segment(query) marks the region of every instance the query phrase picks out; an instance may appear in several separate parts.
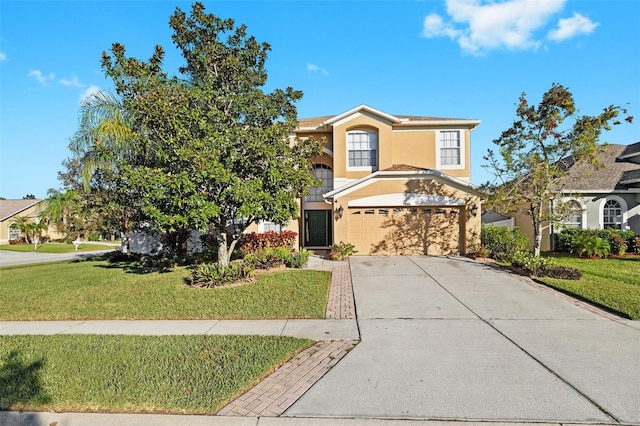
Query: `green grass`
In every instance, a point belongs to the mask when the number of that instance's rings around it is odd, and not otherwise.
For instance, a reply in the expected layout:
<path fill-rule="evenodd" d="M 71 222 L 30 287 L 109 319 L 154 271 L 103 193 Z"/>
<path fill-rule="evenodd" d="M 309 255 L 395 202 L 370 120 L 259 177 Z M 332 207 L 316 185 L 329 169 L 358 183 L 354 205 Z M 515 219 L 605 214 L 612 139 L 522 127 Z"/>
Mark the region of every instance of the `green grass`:
<path fill-rule="evenodd" d="M 311 340 L 277 336 L 131 336 L 56 335 L 52 336 L 0 336 L 0 410 L 67 411 L 94 412 L 135 412 L 213 414 L 229 402 L 254 385 L 300 350 L 313 344 Z"/>
<path fill-rule="evenodd" d="M 550 286 L 575 295 L 615 311 L 635 320 L 640 320 L 640 256 L 632 256 L 620 258 L 594 259 L 585 259 L 561 255 L 553 255 L 554 263 L 579 269 L 583 274 L 583 278 L 577 281 L 548 278 L 538 278 L 538 280 Z"/>
<path fill-rule="evenodd" d="M 70 253 L 76 251 L 74 244 L 54 243 L 47 243 L 43 244 L 38 244 L 37 247 L 33 244 L 24 244 L 12 245 L 6 244 L 0 245 L 0 250 L 19 252 L 32 252 L 54 254 Z M 86 243 L 82 242 L 78 247 L 78 252 L 82 252 L 102 250 L 113 250 L 114 246 L 112 245 L 102 244 L 98 242 L 92 242 Z"/>
<path fill-rule="evenodd" d="M 235 319 L 324 318 L 325 309 L 331 280 L 329 272 L 308 270 L 287 270 L 259 276 L 255 282 L 229 288 L 203 289 L 186 287 L 182 280 L 190 274 L 184 267 L 167 272 L 135 273 L 101 260 L 49 263 L 25 266 L 7 267 L 0 269 L 0 292 L 2 299 L 1 320 L 130 319 Z"/>

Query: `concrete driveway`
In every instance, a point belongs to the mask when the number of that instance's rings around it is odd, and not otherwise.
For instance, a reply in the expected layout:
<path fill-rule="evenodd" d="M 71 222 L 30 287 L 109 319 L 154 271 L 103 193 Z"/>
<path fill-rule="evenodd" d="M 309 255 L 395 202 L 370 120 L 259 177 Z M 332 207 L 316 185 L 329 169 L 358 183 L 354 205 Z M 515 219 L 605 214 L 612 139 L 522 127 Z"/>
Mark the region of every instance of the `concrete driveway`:
<path fill-rule="evenodd" d="M 527 280 L 463 258 L 421 257 L 363 257 L 350 258 L 356 306 L 362 342 L 286 412 L 285 416 L 317 416 L 525 421 L 628 423 L 640 424 L 640 329 L 637 322 L 611 319 L 578 306 L 567 299 L 530 284 Z"/>

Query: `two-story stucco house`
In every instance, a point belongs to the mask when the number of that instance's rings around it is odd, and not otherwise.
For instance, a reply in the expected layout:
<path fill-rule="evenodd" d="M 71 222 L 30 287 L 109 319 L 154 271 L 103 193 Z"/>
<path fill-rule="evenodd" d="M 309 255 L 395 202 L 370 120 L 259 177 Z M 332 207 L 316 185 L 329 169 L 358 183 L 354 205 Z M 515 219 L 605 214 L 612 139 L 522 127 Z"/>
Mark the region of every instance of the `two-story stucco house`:
<path fill-rule="evenodd" d="M 470 182 L 470 135 L 481 121 L 475 120 L 391 115 L 365 105 L 361 105 L 339 115 L 302 119 L 296 132 L 299 138 L 311 137 L 324 141 L 324 153 L 314 160 L 314 175 L 323 182 L 321 187 L 312 189 L 310 195 L 301 200 L 301 217 L 289 224 L 288 228 L 299 231 L 301 247 L 324 248 L 341 241 L 353 243 L 360 254 L 422 254 L 435 255 L 468 253 L 479 243 L 481 195 Z M 261 230 L 269 230 L 262 225 Z"/>

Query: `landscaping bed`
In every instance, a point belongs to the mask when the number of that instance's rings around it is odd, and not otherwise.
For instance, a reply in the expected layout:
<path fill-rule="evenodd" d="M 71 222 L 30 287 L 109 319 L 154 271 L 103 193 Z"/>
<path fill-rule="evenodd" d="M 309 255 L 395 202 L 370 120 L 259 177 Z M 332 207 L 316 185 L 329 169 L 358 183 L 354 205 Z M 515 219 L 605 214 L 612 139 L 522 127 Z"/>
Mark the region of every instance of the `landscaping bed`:
<path fill-rule="evenodd" d="M 187 287 L 184 282 L 191 272 L 186 268 L 181 267 L 168 270 L 146 272 L 138 269 L 129 269 L 100 260 L 64 262 L 2 268 L 0 290 L 3 296 L 3 308 L 0 312 L 0 320 L 160 319 L 275 319 L 279 318 L 320 319 L 324 318 L 331 279 L 331 272 L 296 269 L 258 275 L 255 281 L 237 287 L 204 289 Z"/>

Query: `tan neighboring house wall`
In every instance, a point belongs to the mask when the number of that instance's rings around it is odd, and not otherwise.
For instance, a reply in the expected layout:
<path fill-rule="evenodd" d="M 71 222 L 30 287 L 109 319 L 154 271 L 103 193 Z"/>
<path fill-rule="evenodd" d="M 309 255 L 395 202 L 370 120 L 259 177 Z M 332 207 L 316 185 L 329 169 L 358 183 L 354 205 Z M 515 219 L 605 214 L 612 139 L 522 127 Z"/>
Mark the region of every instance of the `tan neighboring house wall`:
<path fill-rule="evenodd" d="M 354 243 L 359 254 L 422 254 L 435 255 L 468 253 L 479 243 L 480 227 L 481 196 L 478 190 L 470 184 L 471 156 L 470 134 L 481 121 L 477 120 L 391 115 L 362 104 L 339 115 L 300 119 L 296 137 L 303 138 L 311 137 L 324 141 L 324 153 L 313 160 L 316 172 L 325 175 L 326 190 L 312 200 L 307 197 L 301 201 L 301 215 L 285 227 L 299 232 L 300 246 L 310 248 L 326 248 L 341 241 Z M 367 134 L 365 139 L 375 138 L 375 165 L 356 166 L 349 163 L 349 137 L 353 141 L 351 147 L 355 146 L 358 136 L 350 136 L 351 132 Z M 459 154 L 459 162 L 447 166 L 442 159 L 443 133 L 460 143 L 452 149 Z"/>
<path fill-rule="evenodd" d="M 43 200 L 35 199 L 18 199 L 14 200 L 0 200 L 0 244 L 8 244 L 9 240 L 10 228 L 12 224 L 16 223 L 16 217 L 21 216 L 26 216 L 31 218 L 34 223 L 39 222 L 39 215 L 43 204 Z M 50 226 L 45 234 L 51 238 L 58 238 L 61 236 Z"/>

